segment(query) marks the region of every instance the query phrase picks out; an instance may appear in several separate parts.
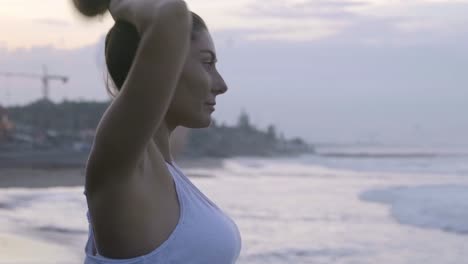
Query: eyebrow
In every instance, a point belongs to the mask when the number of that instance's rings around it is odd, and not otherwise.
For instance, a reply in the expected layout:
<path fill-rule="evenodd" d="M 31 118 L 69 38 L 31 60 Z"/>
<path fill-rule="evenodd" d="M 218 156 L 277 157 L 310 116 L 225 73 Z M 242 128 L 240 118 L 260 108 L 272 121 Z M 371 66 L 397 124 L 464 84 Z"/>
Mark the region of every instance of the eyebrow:
<path fill-rule="evenodd" d="M 201 50 L 200 52 L 204 53 L 202 52 L 209 53 L 211 55 L 213 60 L 217 61 L 217 60 L 216 56 L 214 52 L 210 50 Z"/>

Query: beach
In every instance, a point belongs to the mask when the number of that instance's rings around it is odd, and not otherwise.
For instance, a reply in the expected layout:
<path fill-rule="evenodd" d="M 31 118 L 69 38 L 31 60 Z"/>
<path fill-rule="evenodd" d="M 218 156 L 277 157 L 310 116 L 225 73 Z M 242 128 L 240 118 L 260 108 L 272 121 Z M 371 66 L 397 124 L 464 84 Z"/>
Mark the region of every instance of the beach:
<path fill-rule="evenodd" d="M 65 259 L 69 253 L 67 248 L 50 242 L 40 238 L 35 238 L 28 234 L 24 235 L 13 227 L 5 228 L 9 225 L 3 225 L 0 229 L 0 263 L 59 263 Z M 84 186 L 84 177 L 83 170 L 79 168 L 69 169 L 38 169 L 16 168 L 4 168 L 0 170 L 0 190 L 23 188 L 21 189 L 38 188 L 47 188 L 60 186 L 69 187 Z M 6 209 L 9 205 L 0 203 L 0 208 Z"/>
<path fill-rule="evenodd" d="M 70 242 L 71 236 L 62 233 L 58 230 L 48 229 L 52 232 L 38 232 L 28 229 L 24 230 L 8 224 L 5 224 L 0 226 L 0 264 L 7 263 L 36 263 L 40 264 L 49 263 L 61 263 L 72 255 L 77 255 L 76 252 L 71 252 L 70 247 L 80 247 L 84 246 L 86 236 L 81 232 L 78 241 Z M 65 187 L 74 188 L 79 192 L 84 187 L 85 179 L 84 168 L 52 168 L 48 169 L 42 168 L 12 168 L 0 168 L 0 193 L 4 193 L 8 190 L 21 190 L 36 189 L 41 190 Z M 204 158 L 192 159 L 177 160 L 177 164 L 182 168 L 192 170 L 188 177 L 210 177 L 210 175 L 198 172 L 198 169 L 213 169 L 222 166 L 222 159 Z M 10 208 L 11 204 L 0 201 L 0 210 Z M 75 256 L 75 258 L 79 258 L 83 256 Z M 3 222 L 0 217 L 0 224 Z M 48 231 L 43 228 L 42 231 Z"/>
<path fill-rule="evenodd" d="M 0 188 L 10 188 L 14 187 L 33 188 L 42 188 L 62 186 L 64 187 L 83 186 L 85 181 L 84 168 L 79 167 L 77 168 L 52 168 L 48 169 L 40 168 L 0 168 Z M 192 159 L 176 160 L 177 164 L 182 168 L 194 169 L 199 168 L 214 168 L 222 166 L 222 159 L 208 158 L 201 158 L 199 159 Z M 192 172 L 192 177 L 202 177 L 207 175 L 200 175 Z"/>
<path fill-rule="evenodd" d="M 415 263 L 436 264 L 462 264 L 468 257 L 468 153 L 431 155 L 405 151 L 396 153 L 382 150 L 386 155 L 360 152 L 330 152 L 291 158 L 265 158 L 243 157 L 215 160 L 176 162 L 195 185 L 230 216 L 238 225 L 242 238 L 242 249 L 237 264 L 328 263 L 353 264 L 411 264 Z M 0 259 L 0 263 L 59 263 L 82 264 L 84 257 L 84 247 L 87 238 L 86 203 L 83 194 L 83 177 L 78 170 L 67 170 L 45 171 L 24 169 L 9 171 L 9 177 L 1 176 L 3 182 L 0 189 L 0 256 L 9 256 Z M 34 255 L 37 262 L 26 259 L 30 252 Z M 17 187 L 7 189 L 8 184 Z M 13 174 L 19 179 L 11 180 Z"/>

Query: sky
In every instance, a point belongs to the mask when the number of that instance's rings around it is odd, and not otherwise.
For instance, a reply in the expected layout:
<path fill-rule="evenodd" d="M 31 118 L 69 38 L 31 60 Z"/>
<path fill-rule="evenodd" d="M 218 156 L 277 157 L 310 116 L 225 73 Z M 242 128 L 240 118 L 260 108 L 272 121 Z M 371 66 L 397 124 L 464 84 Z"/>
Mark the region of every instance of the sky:
<path fill-rule="evenodd" d="M 228 93 L 217 97 L 217 107 L 212 117 L 221 122 L 234 125 L 242 108 L 249 112 L 253 124 L 262 130 L 272 123 L 288 137 L 301 137 L 313 143 L 373 143 L 411 145 L 468 145 L 468 19 L 468 1 L 416 0 L 272 0 L 268 1 L 248 0 L 186 0 L 189 8 L 203 17 L 212 33 L 219 59 L 218 67 L 229 87 Z M 41 73 L 42 65 L 46 64 L 50 73 L 66 75 L 71 79 L 66 84 L 55 82 L 51 84 L 51 100 L 58 102 L 65 100 L 92 100 L 103 101 L 108 99 L 104 85 L 103 40 L 113 21 L 109 15 L 87 20 L 75 12 L 69 0 L 0 0 L 0 72 L 18 72 Z M 0 77 L 0 105 L 26 104 L 42 97 L 39 80 Z"/>

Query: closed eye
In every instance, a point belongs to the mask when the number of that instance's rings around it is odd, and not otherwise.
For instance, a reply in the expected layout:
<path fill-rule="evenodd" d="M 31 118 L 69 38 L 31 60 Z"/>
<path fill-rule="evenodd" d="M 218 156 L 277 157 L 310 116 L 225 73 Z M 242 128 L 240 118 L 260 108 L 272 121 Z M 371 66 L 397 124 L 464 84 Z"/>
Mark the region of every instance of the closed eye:
<path fill-rule="evenodd" d="M 206 62 L 203 62 L 203 64 L 210 65 L 208 66 L 213 67 L 215 65 L 216 61 L 210 61 Z"/>

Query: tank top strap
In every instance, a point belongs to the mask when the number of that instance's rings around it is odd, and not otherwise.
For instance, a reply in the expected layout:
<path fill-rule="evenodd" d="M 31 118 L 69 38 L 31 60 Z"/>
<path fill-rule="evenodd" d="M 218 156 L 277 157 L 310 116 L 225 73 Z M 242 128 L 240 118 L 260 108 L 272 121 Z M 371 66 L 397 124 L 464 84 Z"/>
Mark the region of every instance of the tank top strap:
<path fill-rule="evenodd" d="M 200 191 L 182 171 L 180 167 L 174 162 L 171 164 L 166 162 L 170 168 L 175 172 L 170 174 L 176 174 L 176 176 L 173 175 L 173 178 L 177 178 L 181 184 L 182 185 L 186 188 L 190 189 L 191 190 L 202 200 L 203 200 L 213 207 L 220 211 L 223 211 L 217 205 L 202 192 Z"/>

